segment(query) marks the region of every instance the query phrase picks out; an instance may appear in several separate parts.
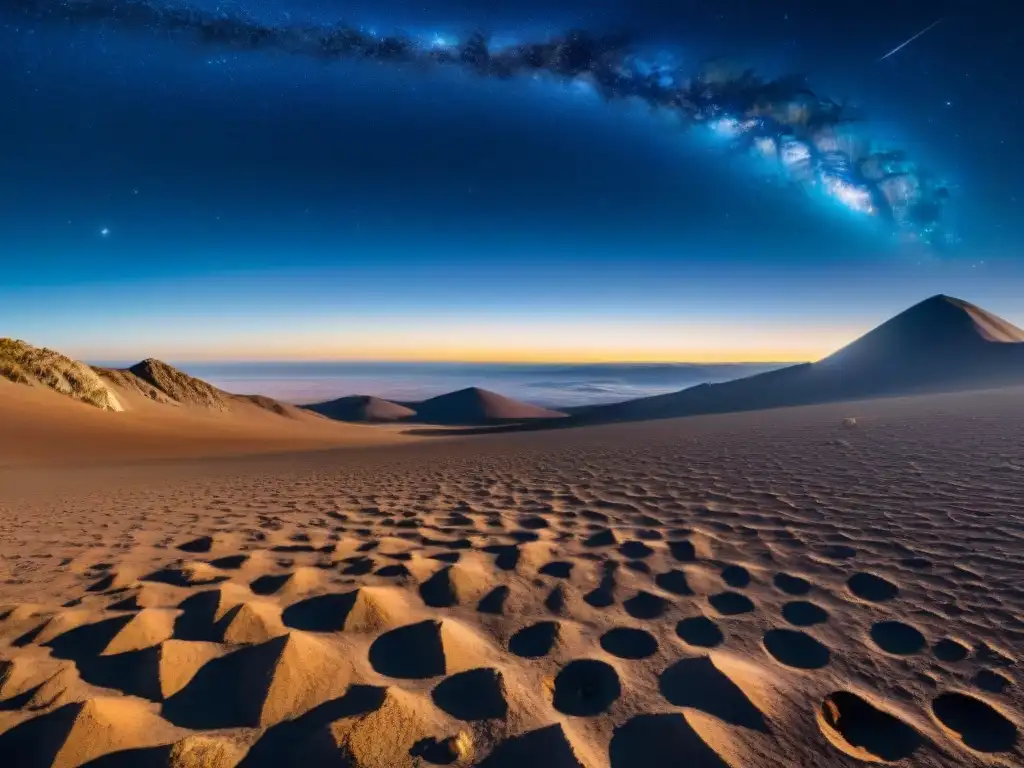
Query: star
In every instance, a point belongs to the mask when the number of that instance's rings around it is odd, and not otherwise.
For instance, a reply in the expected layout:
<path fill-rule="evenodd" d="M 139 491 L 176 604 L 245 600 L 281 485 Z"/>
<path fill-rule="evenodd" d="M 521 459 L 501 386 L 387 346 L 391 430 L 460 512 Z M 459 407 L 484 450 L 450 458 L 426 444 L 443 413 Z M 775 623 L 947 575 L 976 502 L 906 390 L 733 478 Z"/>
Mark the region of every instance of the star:
<path fill-rule="evenodd" d="M 106 227 L 103 227 L 100 231 L 100 235 L 103 237 L 108 237 L 110 234 L 110 229 Z"/>

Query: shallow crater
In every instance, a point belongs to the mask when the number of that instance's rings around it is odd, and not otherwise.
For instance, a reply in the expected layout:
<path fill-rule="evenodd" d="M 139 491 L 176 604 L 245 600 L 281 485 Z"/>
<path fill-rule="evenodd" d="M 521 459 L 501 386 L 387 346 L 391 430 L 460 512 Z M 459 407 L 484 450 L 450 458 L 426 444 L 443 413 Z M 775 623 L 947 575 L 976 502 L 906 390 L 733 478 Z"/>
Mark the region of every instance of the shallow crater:
<path fill-rule="evenodd" d="M 579 659 L 571 662 L 561 669 L 554 681 L 553 686 L 552 703 L 555 709 L 564 714 L 583 717 L 594 716 L 606 711 L 621 694 L 621 686 L 617 672 L 611 665 L 596 659 Z"/>

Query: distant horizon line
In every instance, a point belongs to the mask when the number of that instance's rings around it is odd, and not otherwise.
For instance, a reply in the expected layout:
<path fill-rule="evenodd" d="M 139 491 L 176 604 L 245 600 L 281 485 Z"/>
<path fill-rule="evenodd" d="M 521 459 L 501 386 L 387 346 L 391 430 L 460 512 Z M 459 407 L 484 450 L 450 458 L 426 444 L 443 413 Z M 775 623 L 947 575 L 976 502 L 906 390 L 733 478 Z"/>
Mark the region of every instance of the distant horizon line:
<path fill-rule="evenodd" d="M 440 365 L 451 366 L 466 365 L 489 366 L 626 366 L 637 367 L 682 366 L 706 367 L 715 366 L 788 365 L 812 362 L 808 358 L 777 359 L 668 360 L 593 359 L 573 360 L 545 358 L 526 360 L 475 359 L 385 358 L 203 358 L 179 358 L 175 356 L 157 357 L 153 356 L 117 359 L 102 359 L 92 356 L 82 356 L 82 360 L 91 366 L 102 367 L 129 366 L 148 359 L 158 359 L 177 366 L 226 364 L 249 365 L 272 365 L 279 364 L 302 365 L 329 365 L 346 364 L 369 365 Z"/>

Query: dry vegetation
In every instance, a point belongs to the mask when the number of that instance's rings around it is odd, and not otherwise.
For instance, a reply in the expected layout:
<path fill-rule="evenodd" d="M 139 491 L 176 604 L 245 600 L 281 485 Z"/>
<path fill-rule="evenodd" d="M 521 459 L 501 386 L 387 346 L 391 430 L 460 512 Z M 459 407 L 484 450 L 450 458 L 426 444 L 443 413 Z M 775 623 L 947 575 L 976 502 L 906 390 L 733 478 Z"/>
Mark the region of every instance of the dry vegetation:
<path fill-rule="evenodd" d="M 190 376 L 161 361 L 150 358 L 142 361 L 126 370 L 148 386 L 156 388 L 178 403 L 221 410 L 229 409 L 227 393 L 201 380 Z"/>
<path fill-rule="evenodd" d="M 157 402 L 174 406 L 180 404 L 164 393 L 140 378 L 127 369 L 105 368 L 93 368 L 105 380 L 110 382 L 130 393 L 137 394 Z"/>
<path fill-rule="evenodd" d="M 91 367 L 46 348 L 37 348 L 19 340 L 4 338 L 0 340 L 0 375 L 15 383 L 43 386 L 105 410 L 118 411 L 123 410 L 116 396 Z"/>

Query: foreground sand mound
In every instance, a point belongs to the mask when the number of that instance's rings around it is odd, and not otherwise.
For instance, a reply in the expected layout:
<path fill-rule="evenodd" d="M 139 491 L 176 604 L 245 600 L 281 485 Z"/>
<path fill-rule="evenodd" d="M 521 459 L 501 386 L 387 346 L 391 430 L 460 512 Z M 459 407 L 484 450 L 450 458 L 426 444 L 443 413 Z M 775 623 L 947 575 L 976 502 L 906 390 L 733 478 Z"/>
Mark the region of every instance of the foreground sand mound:
<path fill-rule="evenodd" d="M 327 593 L 294 603 L 283 612 L 283 621 L 287 626 L 307 631 L 324 632 L 345 631 L 357 633 L 378 633 L 404 625 L 413 613 L 410 596 L 401 588 L 369 586 L 345 593 Z"/>
<path fill-rule="evenodd" d="M 181 602 L 179 606 L 183 613 L 176 628 L 176 635 L 188 639 L 211 639 L 207 637 L 215 632 L 215 626 L 219 623 L 236 607 L 255 600 L 254 594 L 244 586 L 228 581 L 213 588 L 196 592 Z"/>
<path fill-rule="evenodd" d="M 145 649 L 156 645 L 171 637 L 178 612 L 159 608 L 145 608 L 131 615 L 104 647 L 100 655 L 112 655 Z"/>
<path fill-rule="evenodd" d="M 76 768 L 111 752 L 157 746 L 173 742 L 179 731 L 135 699 L 106 697 L 66 705 L 14 728 L 0 737 L 0 752 L 11 765 L 20 768 Z"/>
<path fill-rule="evenodd" d="M 274 595 L 289 601 L 308 593 L 317 590 L 325 581 L 324 570 L 308 566 L 298 568 L 289 573 L 260 576 L 250 583 L 250 589 L 255 593 L 261 595 Z"/>
<path fill-rule="evenodd" d="M 606 763 L 595 758 L 579 740 L 572 738 L 566 726 L 562 724 L 552 724 L 509 739 L 500 744 L 485 760 L 479 763 L 480 768 L 517 768 L 521 766 L 545 766 L 545 768 L 595 768 Z M 689 755 L 686 751 L 674 753 L 673 759 L 677 759 L 681 754 Z M 617 762 L 617 766 L 626 764 Z"/>
<path fill-rule="evenodd" d="M 413 409 L 381 398 L 361 395 L 353 395 L 328 401 L 306 405 L 306 409 L 335 420 L 355 422 L 382 423 L 398 421 L 412 418 L 417 414 Z"/>
<path fill-rule="evenodd" d="M 228 736 L 209 736 L 201 734 L 193 734 L 173 744 L 167 757 L 167 768 L 235 768 L 243 759 L 247 750 L 247 745 Z"/>
<path fill-rule="evenodd" d="M 493 587 L 493 581 L 490 571 L 482 562 L 461 562 L 454 565 L 443 567 L 420 585 L 420 595 L 425 604 L 432 607 L 448 607 L 456 605 L 474 605 Z"/>
<path fill-rule="evenodd" d="M 68 667 L 67 662 L 51 659 L 30 658 L 25 656 L 18 656 L 10 659 L 0 659 L 0 702 L 9 701 L 24 695 L 33 691 Z"/>
<path fill-rule="evenodd" d="M 148 648 L 113 655 L 85 656 L 75 659 L 75 666 L 86 683 L 99 687 L 119 690 L 126 694 L 159 703 L 173 696 L 188 684 L 198 671 L 208 663 L 222 654 L 223 650 L 218 644 L 170 639 Z"/>
<path fill-rule="evenodd" d="M 163 713 L 170 721 L 188 728 L 266 727 L 301 715 L 313 708 L 344 693 L 352 677 L 352 663 L 334 646 L 328 642 L 302 632 L 292 631 L 285 635 L 262 643 L 245 647 L 211 661 L 200 669 L 184 688 L 165 702 Z"/>
<path fill-rule="evenodd" d="M 92 610 L 81 608 L 74 608 L 58 611 L 52 614 L 33 617 L 41 620 L 36 627 L 15 640 L 15 645 L 24 645 L 31 643 L 43 645 L 51 642 L 56 638 L 97 620 L 97 614 Z"/>
<path fill-rule="evenodd" d="M 34 347 L 22 341 L 0 337 L 0 375 L 15 383 L 45 387 L 78 400 L 105 410 L 122 411 L 123 407 L 114 393 L 96 372 L 86 364 L 76 361 L 50 349 Z"/>
<path fill-rule="evenodd" d="M 221 654 L 221 650 L 216 644 L 171 639 L 160 644 L 156 649 L 157 665 L 156 674 L 161 699 L 168 699 L 184 688 L 201 668 Z"/>
<path fill-rule="evenodd" d="M 490 650 L 485 640 L 464 625 L 453 620 L 428 620 L 400 627 L 380 636 L 369 649 L 369 660 L 377 672 L 388 677 L 403 679 L 429 678 L 462 671 L 485 665 L 489 658 Z"/>
<path fill-rule="evenodd" d="M 218 625 L 219 640 L 231 644 L 242 644 L 262 642 L 286 633 L 286 629 L 282 621 L 280 606 L 268 601 L 253 601 L 241 604 L 229 610 Z"/>
<path fill-rule="evenodd" d="M 424 764 L 417 747 L 423 751 L 447 753 L 452 757 L 458 757 L 457 748 L 444 746 L 439 742 L 456 732 L 455 727 L 427 698 L 392 687 L 384 689 L 380 706 L 365 714 L 339 719 L 329 724 L 311 738 L 302 751 L 301 764 L 314 766 L 344 764 L 353 768 L 413 768 Z M 461 751 L 468 752 L 468 744 L 464 744 Z"/>

